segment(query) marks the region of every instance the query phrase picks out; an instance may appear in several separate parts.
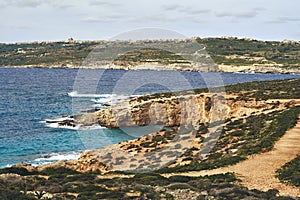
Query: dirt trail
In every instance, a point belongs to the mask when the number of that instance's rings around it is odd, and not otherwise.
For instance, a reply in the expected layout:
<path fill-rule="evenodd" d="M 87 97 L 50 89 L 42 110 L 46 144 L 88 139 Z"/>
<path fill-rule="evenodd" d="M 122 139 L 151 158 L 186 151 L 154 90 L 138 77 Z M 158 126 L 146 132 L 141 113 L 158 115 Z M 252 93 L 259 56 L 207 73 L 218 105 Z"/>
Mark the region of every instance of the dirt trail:
<path fill-rule="evenodd" d="M 176 175 L 199 176 L 209 175 L 230 172 L 235 172 L 242 181 L 242 184 L 250 189 L 256 189 L 264 191 L 275 188 L 279 190 L 281 195 L 300 196 L 300 188 L 295 187 L 283 184 L 275 177 L 277 169 L 281 168 L 284 164 L 295 158 L 296 156 L 300 154 L 300 121 L 298 118 L 298 122 L 296 126 L 286 132 L 284 136 L 278 141 L 276 143 L 274 147 L 271 151 L 265 153 L 254 155 L 250 157 L 245 161 L 239 163 L 235 165 L 216 169 L 212 170 L 196 171 L 184 173 L 177 173 Z M 168 177 L 175 174 L 165 174 L 166 177 Z"/>

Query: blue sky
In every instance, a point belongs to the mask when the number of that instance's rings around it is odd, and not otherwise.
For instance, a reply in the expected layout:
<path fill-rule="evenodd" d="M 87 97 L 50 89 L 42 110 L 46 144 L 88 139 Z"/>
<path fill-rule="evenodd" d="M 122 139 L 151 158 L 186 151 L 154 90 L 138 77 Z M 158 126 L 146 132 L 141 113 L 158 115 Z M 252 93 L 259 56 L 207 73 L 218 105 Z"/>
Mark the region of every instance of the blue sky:
<path fill-rule="evenodd" d="M 190 0 L 147 0 L 143 1 L 133 0 L 84 0 L 0 0 L 0 25 L 1 29 L 0 42 L 31 41 L 54 40 L 64 40 L 72 36 L 75 39 L 83 39 L 81 40 L 94 39 L 98 40 L 105 39 L 109 39 L 123 32 L 141 28 L 152 27 L 175 31 L 189 37 L 193 36 L 206 37 L 224 36 L 245 37 L 250 37 L 263 40 L 280 40 L 287 39 L 300 41 L 300 14 L 299 16 L 300 1 L 294 0 Z"/>

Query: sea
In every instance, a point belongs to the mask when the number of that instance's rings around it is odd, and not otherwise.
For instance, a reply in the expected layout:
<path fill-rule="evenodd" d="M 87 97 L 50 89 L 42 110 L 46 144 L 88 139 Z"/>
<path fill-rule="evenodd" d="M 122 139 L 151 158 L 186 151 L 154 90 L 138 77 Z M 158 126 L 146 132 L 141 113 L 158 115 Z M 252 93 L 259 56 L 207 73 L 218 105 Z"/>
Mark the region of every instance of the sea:
<path fill-rule="evenodd" d="M 209 73 L 139 70 L 134 71 L 126 70 L 73 69 L 18 68 L 0 67 L 0 168 L 8 167 L 20 163 L 26 163 L 34 165 L 40 165 L 66 159 L 69 160 L 78 158 L 81 152 L 92 149 L 100 149 L 108 145 L 135 138 L 152 131 L 151 130 L 135 128 L 126 131 L 119 129 L 109 129 L 99 126 L 92 126 L 87 128 L 58 126 L 54 124 L 47 124 L 46 120 L 59 120 L 62 116 L 67 117 L 94 109 L 101 109 L 110 104 L 116 103 L 130 97 L 139 95 L 196 88 L 219 86 L 244 82 L 284 79 L 300 78 L 300 75 L 286 74 L 232 73 Z"/>

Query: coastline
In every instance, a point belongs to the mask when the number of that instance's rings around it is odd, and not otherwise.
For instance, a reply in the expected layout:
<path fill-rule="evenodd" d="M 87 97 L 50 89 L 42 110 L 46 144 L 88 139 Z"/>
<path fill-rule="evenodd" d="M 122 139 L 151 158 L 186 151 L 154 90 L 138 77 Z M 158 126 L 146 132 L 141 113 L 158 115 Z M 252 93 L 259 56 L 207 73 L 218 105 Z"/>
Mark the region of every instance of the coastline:
<path fill-rule="evenodd" d="M 121 70 L 144 70 L 167 71 L 184 71 L 203 72 L 238 73 L 252 73 L 275 74 L 300 74 L 300 67 L 291 67 L 287 68 L 282 65 L 269 65 L 271 64 L 265 65 L 264 64 L 246 65 L 242 66 L 228 65 L 221 64 L 216 66 L 215 70 L 211 70 L 207 69 L 203 70 L 197 70 L 192 67 L 178 65 L 180 66 L 175 65 L 161 66 L 152 67 L 148 67 L 130 66 L 132 67 L 117 65 L 110 65 L 112 66 L 104 65 L 100 65 L 96 67 L 94 66 L 75 65 L 69 64 L 41 64 L 39 65 L 14 65 L 10 66 L 8 65 L 4 66 L 0 66 L 6 68 L 35 68 L 58 69 L 92 69 L 96 70 L 98 69 Z"/>
<path fill-rule="evenodd" d="M 0 45 L 4 50 L 0 56 L 2 56 L 1 65 L 24 68 L 30 68 L 34 67 L 43 68 L 67 68 L 108 69 L 113 69 L 136 70 L 140 69 L 163 70 L 192 71 L 207 72 L 205 71 L 228 72 L 261 73 L 278 73 L 282 74 L 291 73 L 300 74 L 299 57 L 299 52 L 300 42 L 284 40 L 282 41 L 261 41 L 256 39 L 227 37 L 207 38 L 194 37 L 189 39 L 159 40 L 136 40 L 96 41 L 81 41 L 77 40 L 65 41 L 54 41 L 2 44 Z M 192 63 L 194 58 L 196 63 Z M 188 56 L 191 55 L 192 59 Z"/>
<path fill-rule="evenodd" d="M 199 90 L 193 97 L 190 93 L 183 94 L 179 97 L 182 103 L 187 106 L 187 110 L 181 110 L 177 98 L 165 94 L 148 98 L 138 97 L 128 100 L 130 107 L 125 107 L 119 104 L 108 108 L 117 112 L 107 112 L 104 117 L 101 112 L 97 112 L 99 124 L 111 124 L 118 122 L 111 128 L 116 128 L 122 124 L 124 118 L 130 115 L 137 124 L 147 125 L 148 121 L 146 117 L 150 106 L 162 112 L 155 118 L 160 122 L 160 117 L 164 117 L 162 108 L 166 109 L 165 117 L 169 120 L 161 130 L 135 139 L 104 147 L 103 149 L 84 151 L 77 160 L 64 160 L 40 166 L 36 166 L 25 164 L 20 164 L 0 170 L 0 180 L 20 182 L 38 177 L 37 181 L 47 181 L 47 188 L 42 185 L 37 187 L 31 187 L 30 192 L 46 191 L 48 196 L 55 197 L 67 193 L 75 196 L 84 194 L 85 188 L 97 188 L 90 194 L 102 195 L 106 197 L 110 194 L 119 194 L 124 191 L 123 197 L 133 195 L 141 198 L 142 192 L 133 185 L 115 183 L 106 185 L 107 181 L 117 180 L 120 182 L 129 180 L 134 184 L 139 182 L 139 188 L 143 183 L 148 188 L 158 188 L 156 183 L 160 181 L 171 192 L 177 191 L 181 194 L 192 191 L 187 183 L 192 183 L 197 180 L 206 180 L 200 184 L 205 188 L 198 191 L 197 195 L 212 196 L 218 197 L 223 191 L 227 192 L 233 188 L 243 194 L 247 192 L 247 196 L 264 195 L 288 195 L 295 196 L 299 195 L 298 188 L 280 187 L 284 184 L 279 182 L 273 172 L 269 187 L 260 187 L 261 185 L 252 185 L 251 181 L 241 175 L 235 166 L 245 165 L 256 157 L 265 155 L 269 159 L 269 153 L 279 148 L 273 148 L 288 129 L 293 127 L 294 121 L 298 120 L 300 111 L 300 101 L 297 90 L 300 78 L 286 80 L 268 81 L 264 82 L 264 89 L 260 88 L 262 83 L 256 82 L 239 84 L 226 86 L 227 94 L 219 98 Z M 210 138 L 210 131 L 218 130 L 220 124 L 211 118 L 212 107 L 218 99 L 228 105 L 224 107 L 226 115 L 224 123 L 224 133 L 217 147 L 210 152 L 211 156 L 199 157 L 199 152 L 205 143 L 205 138 Z M 63 185 L 74 185 L 75 180 L 89 180 L 88 184 L 79 185 L 62 190 Z M 209 180 L 214 181 L 219 179 L 223 179 L 208 188 Z M 179 128 L 178 123 L 183 114 L 188 121 L 183 121 Z M 264 146 L 259 145 L 262 140 L 272 141 Z M 196 138 L 190 142 L 185 138 L 191 136 Z M 178 141 L 175 139 L 178 134 L 183 136 Z M 225 166 L 235 170 L 223 170 Z M 178 155 L 179 150 L 183 150 L 182 155 Z M 168 161 L 167 166 L 160 161 Z M 204 120 L 197 121 L 197 116 Z M 24 191 L 18 186 L 16 190 Z M 201 116 L 197 115 L 197 108 Z M 284 162 L 290 161 L 287 157 Z M 217 188 L 219 183 L 222 188 Z M 215 125 L 208 127 L 210 123 Z M 265 161 L 264 166 L 269 165 Z M 26 184 L 30 186 L 29 180 Z M 224 191 L 224 184 L 227 184 Z M 147 167 L 151 169 L 149 173 Z M 218 189 L 218 194 L 214 192 Z M 191 125 L 194 129 L 190 130 Z"/>

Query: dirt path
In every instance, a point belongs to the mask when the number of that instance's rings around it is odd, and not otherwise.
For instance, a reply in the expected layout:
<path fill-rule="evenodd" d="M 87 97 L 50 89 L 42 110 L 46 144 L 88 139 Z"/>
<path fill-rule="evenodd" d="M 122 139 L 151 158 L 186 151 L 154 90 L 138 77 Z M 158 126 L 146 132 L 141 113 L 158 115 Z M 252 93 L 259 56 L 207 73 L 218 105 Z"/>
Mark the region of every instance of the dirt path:
<path fill-rule="evenodd" d="M 239 163 L 235 165 L 217 169 L 213 170 L 196 171 L 184 173 L 175 173 L 176 175 L 199 176 L 209 175 L 230 172 L 235 172 L 242 181 L 242 184 L 250 189 L 256 189 L 264 191 L 275 188 L 279 190 L 281 195 L 300 196 L 300 188 L 295 187 L 286 185 L 282 183 L 275 177 L 277 169 L 281 168 L 284 164 L 295 158 L 296 156 L 300 154 L 300 121 L 299 119 L 296 126 L 286 132 L 284 136 L 278 141 L 276 143 L 273 149 L 269 152 L 251 156 L 248 160 Z M 165 174 L 166 177 L 170 176 L 175 174 Z"/>

